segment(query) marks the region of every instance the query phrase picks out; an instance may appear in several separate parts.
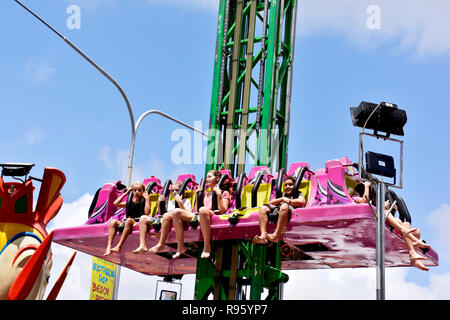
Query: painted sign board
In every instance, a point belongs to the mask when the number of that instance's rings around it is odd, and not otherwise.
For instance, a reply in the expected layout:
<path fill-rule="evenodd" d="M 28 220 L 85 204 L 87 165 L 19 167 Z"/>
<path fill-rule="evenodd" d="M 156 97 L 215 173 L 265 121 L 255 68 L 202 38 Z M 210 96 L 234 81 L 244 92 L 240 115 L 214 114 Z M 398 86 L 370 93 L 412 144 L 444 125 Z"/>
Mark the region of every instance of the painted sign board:
<path fill-rule="evenodd" d="M 90 295 L 90 300 L 113 300 L 114 287 L 116 274 L 116 264 L 112 263 L 96 257 L 93 257 L 92 268 L 91 284 Z"/>

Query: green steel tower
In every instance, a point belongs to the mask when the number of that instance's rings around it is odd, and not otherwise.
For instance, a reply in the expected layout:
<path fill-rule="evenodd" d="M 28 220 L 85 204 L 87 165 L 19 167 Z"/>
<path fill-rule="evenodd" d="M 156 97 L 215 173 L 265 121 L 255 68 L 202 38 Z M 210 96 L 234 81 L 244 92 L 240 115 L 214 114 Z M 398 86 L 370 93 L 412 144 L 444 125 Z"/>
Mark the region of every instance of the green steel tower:
<path fill-rule="evenodd" d="M 212 169 L 229 169 L 235 177 L 245 170 L 245 166 L 267 166 L 276 171 L 287 166 L 289 122 L 291 95 L 297 1 L 293 0 L 220 0 L 210 117 L 206 168 L 205 173 Z M 236 241 L 232 240 L 213 244 L 212 260 L 198 259 L 195 295 L 195 299 L 205 299 L 213 293 L 215 299 L 260 299 L 263 288 L 269 289 L 267 299 L 277 299 L 281 297 L 282 284 L 288 280 L 287 276 L 281 272 L 280 248 L 275 245 L 269 248 L 243 240 Z M 243 288 L 251 286 L 250 298 L 245 295 Z"/>

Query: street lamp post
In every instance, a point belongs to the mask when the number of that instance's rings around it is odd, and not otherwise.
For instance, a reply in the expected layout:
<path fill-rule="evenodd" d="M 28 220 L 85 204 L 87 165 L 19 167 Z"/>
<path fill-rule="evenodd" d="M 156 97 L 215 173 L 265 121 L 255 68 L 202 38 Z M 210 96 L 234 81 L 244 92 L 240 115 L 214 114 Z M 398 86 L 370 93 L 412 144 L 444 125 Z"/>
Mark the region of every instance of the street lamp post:
<path fill-rule="evenodd" d="M 385 214 L 385 195 L 386 185 L 397 188 L 403 188 L 403 141 L 395 139 L 389 138 L 390 134 L 404 136 L 403 127 L 406 123 L 407 119 L 405 111 L 397 108 L 395 104 L 384 102 L 377 104 L 363 101 L 358 107 L 351 107 L 350 109 L 353 125 L 362 128 L 360 135 L 359 156 L 359 163 L 358 170 L 360 177 L 363 181 L 370 181 L 377 185 L 376 204 L 377 213 L 376 220 L 376 300 L 385 300 L 385 219 L 387 215 Z M 394 165 L 394 161 L 392 156 L 371 152 L 366 152 L 366 169 L 363 165 L 363 135 L 366 135 L 399 143 L 400 147 L 400 184 L 396 185 L 396 170 Z M 385 183 L 383 177 L 393 178 L 394 183 Z M 374 134 L 364 133 L 365 128 L 374 130 Z M 394 208 L 395 202 L 391 204 L 387 214 Z M 385 132 L 386 135 L 379 134 L 378 131 Z M 380 180 L 373 175 L 382 176 Z"/>

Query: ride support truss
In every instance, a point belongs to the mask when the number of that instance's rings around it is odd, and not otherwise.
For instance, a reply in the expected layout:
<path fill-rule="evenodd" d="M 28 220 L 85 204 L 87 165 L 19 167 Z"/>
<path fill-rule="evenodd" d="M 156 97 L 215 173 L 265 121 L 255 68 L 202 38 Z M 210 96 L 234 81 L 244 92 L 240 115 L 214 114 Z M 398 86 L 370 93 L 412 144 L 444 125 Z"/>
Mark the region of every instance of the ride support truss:
<path fill-rule="evenodd" d="M 292 78 L 297 0 L 221 0 L 219 7 L 217 38 L 212 91 L 207 159 L 206 171 L 218 167 L 231 170 L 234 176 L 244 171 L 247 158 L 257 165 L 266 165 L 275 170 L 286 165 Z"/>
<path fill-rule="evenodd" d="M 211 169 L 228 169 L 235 177 L 245 170 L 245 164 L 270 167 L 273 172 L 287 165 L 289 126 L 297 3 L 295 0 L 220 0 L 210 116 L 209 133 L 205 175 Z M 280 244 L 274 244 L 269 248 L 262 245 L 254 245 L 248 240 L 242 239 L 217 242 L 213 242 L 211 259 L 197 259 L 195 299 L 207 299 L 212 293 L 214 299 L 259 300 L 264 288 L 268 290 L 267 299 L 282 299 L 282 284 L 288 280 L 288 276 L 281 272 Z M 250 294 L 243 289 L 250 287 Z"/>

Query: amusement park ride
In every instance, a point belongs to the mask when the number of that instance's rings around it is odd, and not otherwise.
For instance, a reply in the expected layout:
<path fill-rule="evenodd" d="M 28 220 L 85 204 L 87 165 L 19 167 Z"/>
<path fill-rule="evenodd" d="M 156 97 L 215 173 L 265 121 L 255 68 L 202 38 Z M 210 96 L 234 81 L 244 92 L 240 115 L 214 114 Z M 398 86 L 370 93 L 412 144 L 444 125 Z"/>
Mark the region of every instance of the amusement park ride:
<path fill-rule="evenodd" d="M 352 162 L 347 157 L 326 161 L 323 168 L 313 171 L 307 162 L 287 162 L 295 31 L 298 0 L 220 0 L 210 117 L 206 173 L 211 169 L 217 169 L 232 181 L 230 209 L 224 214 L 212 216 L 211 235 L 213 250 L 210 259 L 200 259 L 203 237 L 196 217 L 185 229 L 185 240 L 188 252 L 179 259 L 171 259 L 176 249 L 175 232 L 170 232 L 165 249 L 157 254 L 141 254 L 131 253 L 139 244 L 139 226 L 136 225 L 119 253 L 103 256 L 106 247 L 110 218 L 120 219 L 125 216 L 126 208 L 119 209 L 112 204 L 126 189 L 119 183 L 107 183 L 96 192 L 85 224 L 54 230 L 52 241 L 148 275 L 171 276 L 196 273 L 195 299 L 261 299 L 263 289 L 267 289 L 267 299 L 282 299 L 282 288 L 289 278 L 282 270 L 381 267 L 411 266 L 409 254 L 401 234 L 384 224 L 384 203 L 385 183 L 374 175 L 395 178 L 392 187 L 403 187 L 395 184 L 396 171 L 391 165 L 379 165 L 391 157 L 367 152 L 365 167 L 363 163 L 361 142 L 359 163 Z M 283 181 L 288 174 L 296 176 L 295 192 L 301 191 L 307 201 L 305 207 L 294 210 L 279 242 L 270 245 L 252 244 L 252 238 L 259 233 L 258 208 L 283 192 Z M 387 140 L 390 134 L 403 135 L 402 127 L 406 122 L 406 114 L 395 106 L 384 103 L 378 104 L 363 103 L 352 111 L 353 125 L 374 130 L 373 136 Z M 160 194 L 168 194 L 172 181 L 162 181 L 153 175 L 143 181 L 150 196 L 155 223 L 150 227 L 147 236 L 147 245 L 153 246 L 159 241 L 159 209 L 155 206 Z M 376 209 L 369 203 L 358 204 L 353 201 L 352 193 L 356 185 L 363 181 L 372 181 L 378 188 Z M 176 181 L 182 183 L 181 190 L 194 204 L 198 196 L 196 189 L 204 180 L 187 173 L 177 177 Z M 385 189 L 397 204 L 401 220 L 411 222 L 411 217 L 403 200 L 391 190 Z M 424 266 L 438 266 L 438 255 L 431 247 L 420 251 Z M 1 223 L 6 213 L 1 201 L 6 195 L 8 186 L 0 180 L 0 211 Z M 15 183 L 16 189 L 29 188 L 30 180 L 26 180 L 23 184 Z M 255 162 L 252 168 L 244 167 L 249 157 Z M 275 230 L 275 223 L 270 223 L 268 232 Z M 394 118 L 397 122 L 389 127 L 389 121 Z M 382 137 L 378 131 L 387 133 Z M 378 157 L 373 165 L 373 156 Z"/>

